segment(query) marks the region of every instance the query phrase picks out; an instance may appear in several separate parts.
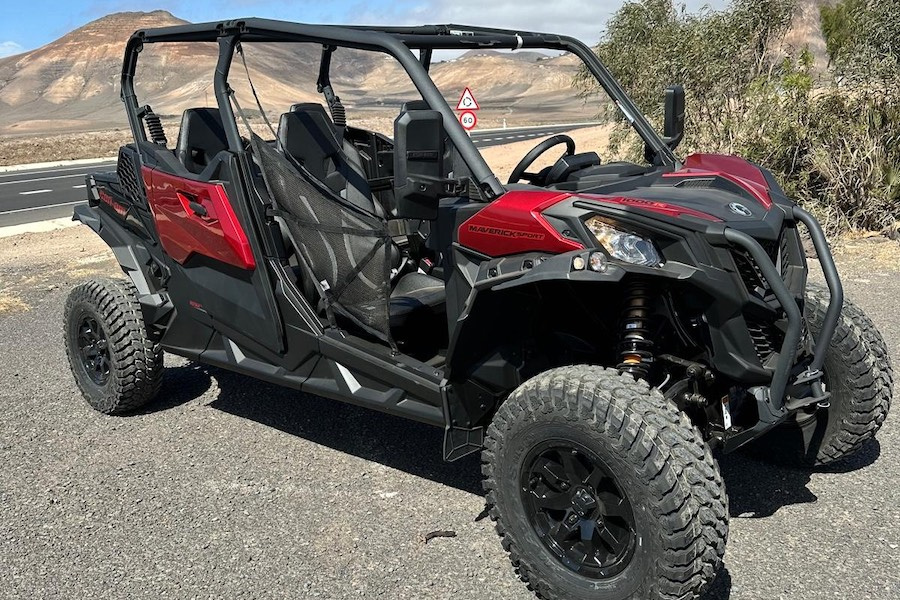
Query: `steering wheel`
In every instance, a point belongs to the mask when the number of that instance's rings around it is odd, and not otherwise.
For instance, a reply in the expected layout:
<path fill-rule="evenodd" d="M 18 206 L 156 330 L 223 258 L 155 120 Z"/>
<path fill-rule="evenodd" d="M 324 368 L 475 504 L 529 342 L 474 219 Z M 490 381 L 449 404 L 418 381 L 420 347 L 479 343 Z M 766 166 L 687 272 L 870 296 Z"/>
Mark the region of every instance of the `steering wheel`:
<path fill-rule="evenodd" d="M 534 184 L 540 183 L 543 177 L 542 173 L 532 173 L 526 171 L 540 156 L 552 148 L 563 143 L 566 145 L 566 152 L 561 156 L 570 156 L 575 154 L 575 142 L 570 136 L 563 134 L 559 134 L 548 138 L 538 143 L 533 149 L 529 151 L 515 167 L 509 177 L 507 183 L 511 184 L 523 179 Z"/>

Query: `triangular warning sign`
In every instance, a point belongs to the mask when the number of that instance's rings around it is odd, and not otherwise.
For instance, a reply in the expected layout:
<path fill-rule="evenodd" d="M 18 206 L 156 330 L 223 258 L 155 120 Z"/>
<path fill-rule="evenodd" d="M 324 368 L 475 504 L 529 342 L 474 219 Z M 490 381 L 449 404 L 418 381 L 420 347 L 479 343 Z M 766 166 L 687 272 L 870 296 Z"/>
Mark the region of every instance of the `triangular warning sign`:
<path fill-rule="evenodd" d="M 467 110 L 478 110 L 479 106 L 469 87 L 466 87 L 459 100 L 457 105 L 456 110 L 460 111 Z"/>

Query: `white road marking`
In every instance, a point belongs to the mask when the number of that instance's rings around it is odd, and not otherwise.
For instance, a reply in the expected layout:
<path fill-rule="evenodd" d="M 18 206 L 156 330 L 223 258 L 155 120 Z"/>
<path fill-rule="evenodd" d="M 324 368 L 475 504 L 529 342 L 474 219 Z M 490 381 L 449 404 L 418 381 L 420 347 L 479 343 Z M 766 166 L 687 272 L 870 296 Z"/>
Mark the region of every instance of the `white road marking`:
<path fill-rule="evenodd" d="M 63 170 L 81 168 L 92 170 L 102 165 L 112 165 L 116 163 L 116 157 L 103 157 L 101 158 L 83 159 L 63 161 L 54 161 L 3 166 L 0 166 L 0 173 L 22 173 L 26 172 L 30 173 L 51 172 L 62 169 Z"/>
<path fill-rule="evenodd" d="M 19 195 L 29 195 L 47 193 L 53 191 L 50 189 L 42 189 L 38 190 L 33 190 L 20 192 Z"/>
<path fill-rule="evenodd" d="M 79 204 L 86 204 L 85 200 L 78 201 L 54 204 L 25 208 L 2 211 L 0 211 L 0 215 L 12 214 L 17 213 L 33 211 L 57 207 L 67 206 Z"/>
<path fill-rule="evenodd" d="M 86 186 L 86 184 L 80 184 L 82 185 L 77 185 L 71 187 L 74 189 L 78 189 L 85 188 Z"/>
<path fill-rule="evenodd" d="M 76 173 L 69 175 L 63 175 L 48 177 L 24 179 L 17 181 L 8 181 L 0 182 L 0 186 L 5 185 L 10 185 L 26 183 L 31 182 L 43 181 L 67 178 L 79 177 L 84 175 L 84 173 Z"/>
<path fill-rule="evenodd" d="M 49 173 L 62 173 L 74 171 L 79 171 L 82 175 L 87 173 L 85 165 L 64 168 L 51 168 L 34 171 L 11 171 L 4 173 L 0 173 L 0 178 L 21 177 L 26 177 L 32 175 L 41 175 Z M 106 163 L 98 163 L 96 167 L 101 167 Z M 116 163 L 111 163 L 110 166 L 111 166 Z M 92 166 L 91 164 L 86 167 Z"/>
<path fill-rule="evenodd" d="M 487 142 L 492 141 L 495 139 L 493 138 L 481 138 L 476 141 Z"/>

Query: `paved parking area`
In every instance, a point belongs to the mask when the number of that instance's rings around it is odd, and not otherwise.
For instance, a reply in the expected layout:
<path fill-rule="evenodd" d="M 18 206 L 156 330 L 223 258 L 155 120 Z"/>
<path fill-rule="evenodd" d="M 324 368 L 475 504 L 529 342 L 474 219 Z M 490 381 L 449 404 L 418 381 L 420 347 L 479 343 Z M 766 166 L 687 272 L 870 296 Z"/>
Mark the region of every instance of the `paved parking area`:
<path fill-rule="evenodd" d="M 40 238 L 0 240 L 0 598 L 384 598 L 525 599 L 534 598 L 516 578 L 484 513 L 477 457 L 446 465 L 440 458 L 441 432 L 426 426 L 283 389 L 171 357 L 161 398 L 143 414 L 114 418 L 93 413 L 81 399 L 68 372 L 62 345 L 61 317 L 64 298 L 75 281 L 112 268 L 99 243 L 77 227 Z M 707 600 L 900 598 L 900 427 L 895 413 L 875 441 L 843 469 L 812 474 L 766 466 L 743 455 L 726 456 L 721 462 L 731 497 L 732 526 L 725 567 Z M 900 255 L 882 244 L 860 242 L 861 249 L 838 256 L 848 294 L 880 325 L 895 359 L 900 356 L 900 272 L 896 263 L 872 258 L 877 252 Z M 424 535 L 435 530 L 454 530 L 458 536 L 424 542 Z"/>

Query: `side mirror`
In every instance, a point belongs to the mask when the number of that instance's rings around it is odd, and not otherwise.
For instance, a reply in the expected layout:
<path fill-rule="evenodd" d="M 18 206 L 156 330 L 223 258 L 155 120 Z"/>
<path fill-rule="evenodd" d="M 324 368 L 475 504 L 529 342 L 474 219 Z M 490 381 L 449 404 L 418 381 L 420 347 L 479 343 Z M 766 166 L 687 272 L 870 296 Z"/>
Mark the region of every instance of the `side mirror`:
<path fill-rule="evenodd" d="M 444 146 L 445 134 L 441 112 L 433 110 L 413 110 L 402 113 L 394 122 L 394 190 L 398 218 L 432 220 L 437 218 L 439 199 L 446 196 L 444 192 Z"/>
<path fill-rule="evenodd" d="M 670 148 L 674 150 L 682 140 L 684 134 L 685 114 L 685 93 L 683 85 L 673 85 L 666 88 L 665 95 L 664 134 L 664 141 Z"/>

